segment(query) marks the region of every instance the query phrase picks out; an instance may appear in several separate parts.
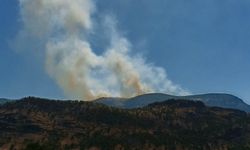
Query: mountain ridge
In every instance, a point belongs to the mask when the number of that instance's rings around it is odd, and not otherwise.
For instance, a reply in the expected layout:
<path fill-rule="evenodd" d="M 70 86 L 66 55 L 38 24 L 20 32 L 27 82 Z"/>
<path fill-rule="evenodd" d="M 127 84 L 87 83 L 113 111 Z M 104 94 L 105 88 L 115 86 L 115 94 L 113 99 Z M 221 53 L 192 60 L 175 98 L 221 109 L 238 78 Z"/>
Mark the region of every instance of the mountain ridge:
<path fill-rule="evenodd" d="M 151 103 L 157 102 L 161 102 L 166 100 L 177 99 L 184 99 L 188 100 L 201 101 L 208 106 L 212 106 L 226 108 L 238 109 L 243 111 L 250 112 L 250 106 L 241 99 L 231 94 L 221 93 L 211 93 L 194 95 L 184 96 L 177 96 L 161 93 L 150 93 L 142 95 L 141 95 L 130 98 L 109 97 L 105 97 L 99 98 L 92 102 L 104 104 L 110 106 L 120 108 L 132 109 L 133 108 L 138 108 L 146 106 Z M 0 105 L 5 103 L 8 102 L 14 101 L 15 100 L 3 99 L 5 98 L 0 98 Z"/>
<path fill-rule="evenodd" d="M 145 106 L 151 103 L 165 101 L 165 100 L 176 99 L 181 99 L 192 100 L 201 101 L 205 103 L 206 105 L 219 107 L 237 109 L 242 110 L 248 112 L 250 112 L 250 106 L 241 99 L 233 95 L 224 93 L 211 93 L 194 95 L 184 96 L 177 96 L 160 93 L 148 93 L 150 94 L 146 94 L 130 98 L 125 99 L 109 98 L 104 98 L 96 100 L 95 102 L 104 104 L 115 107 L 126 108 L 137 108 Z"/>

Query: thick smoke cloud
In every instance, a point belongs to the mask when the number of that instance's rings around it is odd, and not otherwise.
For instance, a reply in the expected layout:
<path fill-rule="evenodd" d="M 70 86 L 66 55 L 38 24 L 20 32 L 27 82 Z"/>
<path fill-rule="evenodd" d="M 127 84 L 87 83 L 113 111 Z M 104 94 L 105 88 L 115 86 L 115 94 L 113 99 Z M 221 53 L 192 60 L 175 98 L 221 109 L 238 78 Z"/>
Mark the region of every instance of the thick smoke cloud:
<path fill-rule="evenodd" d="M 45 38 L 46 68 L 49 75 L 53 78 L 64 91 L 67 96 L 84 100 L 92 100 L 96 98 L 105 96 L 130 97 L 151 92 L 163 92 L 178 95 L 185 95 L 189 93 L 173 83 L 167 78 L 167 75 L 163 68 L 157 67 L 152 64 L 147 63 L 143 58 L 138 55 L 130 55 L 136 53 L 131 50 L 131 44 L 126 37 L 122 36 L 117 29 L 115 21 L 108 15 L 103 23 L 109 32 L 110 45 L 101 55 L 97 55 L 91 47 L 87 37 L 88 33 L 94 31 L 92 15 L 96 12 L 95 4 L 90 0 L 19 0 L 21 13 L 21 18 L 23 25 L 19 35 L 28 35 L 38 40 Z"/>

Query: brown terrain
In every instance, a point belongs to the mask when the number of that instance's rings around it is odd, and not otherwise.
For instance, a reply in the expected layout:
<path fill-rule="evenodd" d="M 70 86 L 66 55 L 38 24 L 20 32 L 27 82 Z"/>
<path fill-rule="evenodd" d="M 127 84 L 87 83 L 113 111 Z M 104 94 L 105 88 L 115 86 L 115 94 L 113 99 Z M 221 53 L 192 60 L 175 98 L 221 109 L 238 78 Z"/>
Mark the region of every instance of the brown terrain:
<path fill-rule="evenodd" d="M 250 116 L 245 112 L 232 109 L 225 109 L 217 107 L 206 107 L 203 103 L 198 101 L 178 100 L 170 100 L 159 103 L 154 103 L 142 108 L 130 109 L 125 109 L 115 108 L 96 103 L 72 101 L 58 101 L 29 97 L 17 101 L 4 104 L 0 106 L 0 150 L 81 150 L 171 150 L 233 150 L 250 149 Z"/>

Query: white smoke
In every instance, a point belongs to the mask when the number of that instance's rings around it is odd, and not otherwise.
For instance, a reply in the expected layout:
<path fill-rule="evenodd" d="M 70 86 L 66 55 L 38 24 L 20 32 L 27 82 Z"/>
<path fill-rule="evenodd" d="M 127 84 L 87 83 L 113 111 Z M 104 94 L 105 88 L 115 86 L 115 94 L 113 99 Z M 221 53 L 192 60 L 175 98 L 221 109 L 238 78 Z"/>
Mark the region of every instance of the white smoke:
<path fill-rule="evenodd" d="M 151 92 L 163 92 L 178 95 L 185 95 L 189 93 L 173 83 L 168 79 L 164 69 L 145 62 L 143 58 L 137 55 L 132 55 L 131 44 L 126 38 L 120 35 L 116 27 L 113 17 L 106 16 L 105 23 L 110 34 L 110 45 L 108 49 L 104 50 L 104 54 L 98 55 L 92 49 L 87 37 L 87 33 L 94 31 L 92 16 L 95 11 L 95 6 L 91 0 L 19 0 L 21 9 L 21 17 L 23 24 L 23 28 L 19 34 L 29 35 L 35 38 L 40 39 L 46 37 L 46 69 L 48 73 L 58 84 L 64 91 L 66 95 L 85 100 L 92 100 L 99 97 L 108 96 L 115 96 L 130 97 Z"/>

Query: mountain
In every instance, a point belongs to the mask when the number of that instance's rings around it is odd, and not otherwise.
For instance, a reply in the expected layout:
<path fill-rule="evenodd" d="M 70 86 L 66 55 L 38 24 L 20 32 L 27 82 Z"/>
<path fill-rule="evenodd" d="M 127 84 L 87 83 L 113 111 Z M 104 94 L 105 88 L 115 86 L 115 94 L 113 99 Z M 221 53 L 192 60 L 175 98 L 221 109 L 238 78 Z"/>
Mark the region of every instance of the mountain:
<path fill-rule="evenodd" d="M 205 94 L 201 95 L 198 95 L 183 97 L 192 100 L 196 100 L 204 102 L 206 105 L 211 106 L 215 106 L 219 107 L 230 108 L 242 110 L 248 112 L 250 112 L 250 105 L 246 104 L 243 100 L 235 96 L 228 94 Z"/>
<path fill-rule="evenodd" d="M 67 150 L 71 149 L 94 150 L 111 150 L 109 149 L 120 150 L 140 149 L 147 150 L 209 150 L 222 150 L 220 149 L 239 150 L 250 149 L 250 115 L 242 111 L 231 109 L 227 109 L 216 107 L 208 107 L 199 101 L 192 101 L 179 99 L 153 103 L 142 108 L 126 109 L 111 107 L 101 104 L 90 102 L 66 101 L 59 101 L 36 98 L 29 97 L 15 102 L 5 104 L 0 106 L 0 149 L 17 150 Z"/>
<path fill-rule="evenodd" d="M 157 93 L 153 93 L 151 94 L 147 94 L 138 96 L 131 98 L 101 98 L 94 101 L 95 102 L 104 104 L 110 106 L 122 108 L 137 108 L 145 106 L 151 103 L 163 101 L 170 99 L 178 98 L 175 96 L 168 95 L 166 94 Z"/>
<path fill-rule="evenodd" d="M 165 94 L 157 93 L 153 93 L 151 94 L 147 94 L 127 99 L 109 98 L 104 98 L 96 100 L 96 102 L 104 104 L 115 107 L 126 108 L 137 108 L 145 106 L 151 103 L 157 102 L 161 102 L 166 100 L 175 99 L 184 99 L 188 100 L 201 101 L 205 103 L 206 105 L 219 107 L 237 109 L 242 110 L 248 112 L 250 112 L 250 106 L 244 102 L 244 101 L 237 97 L 229 94 L 204 94 L 200 95 L 182 96 L 174 96 Z"/>
<path fill-rule="evenodd" d="M 169 149 L 187 150 L 202 149 L 207 150 L 211 149 L 215 150 L 224 149 L 250 149 L 250 116 L 246 113 L 242 111 L 231 109 L 226 109 L 215 107 L 207 107 L 200 101 L 176 100 L 170 100 L 161 102 L 153 103 L 142 108 L 128 109 L 115 108 L 100 104 L 91 102 L 65 101 L 59 101 L 36 98 L 29 97 L 15 102 L 5 104 L 0 106 L 0 149 L 33 150 L 52 150 L 57 149 L 61 150 L 68 149 L 104 150 L 141 149 L 147 150 L 154 149 L 160 150 Z"/>
<path fill-rule="evenodd" d="M 0 105 L 10 101 L 10 100 L 2 98 L 0 98 Z"/>

